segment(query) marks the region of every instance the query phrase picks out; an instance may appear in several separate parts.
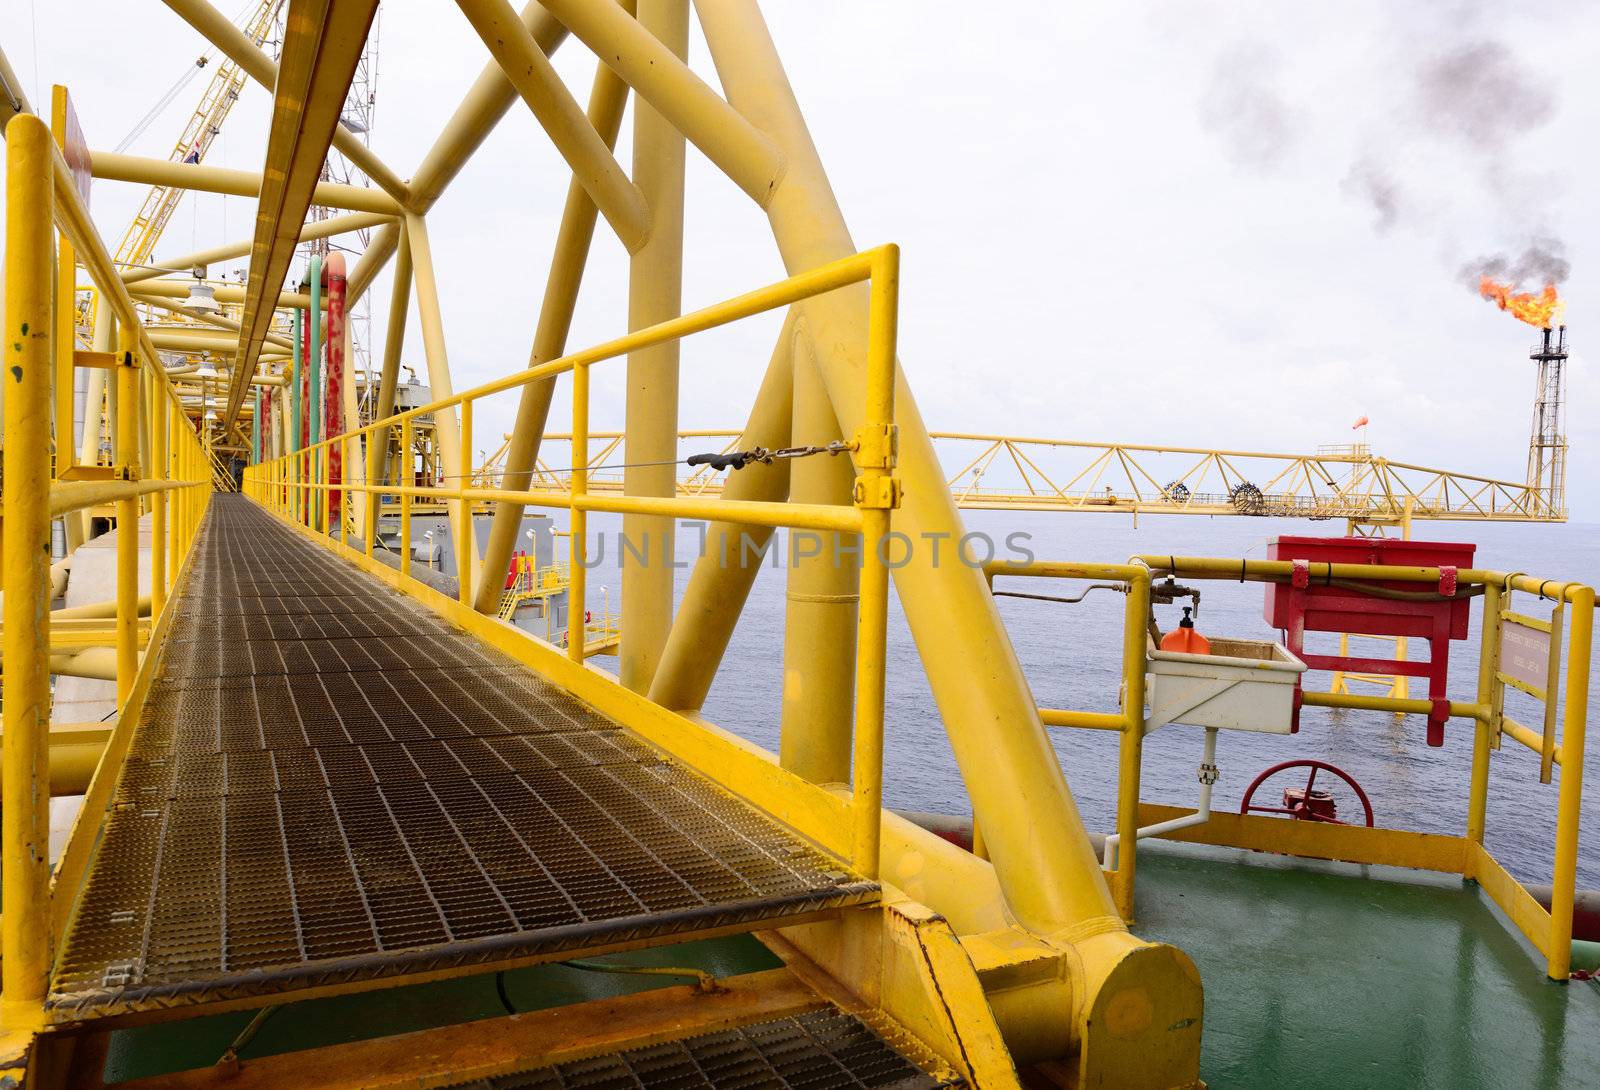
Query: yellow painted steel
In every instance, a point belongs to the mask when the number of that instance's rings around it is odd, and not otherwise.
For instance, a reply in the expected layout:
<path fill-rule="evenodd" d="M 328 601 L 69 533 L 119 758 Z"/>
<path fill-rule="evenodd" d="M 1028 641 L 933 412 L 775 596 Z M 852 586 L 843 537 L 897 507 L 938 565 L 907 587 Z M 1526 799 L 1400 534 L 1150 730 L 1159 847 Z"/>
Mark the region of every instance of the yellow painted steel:
<path fill-rule="evenodd" d="M 559 357 L 565 349 L 584 268 L 591 246 L 598 213 L 584 186 L 575 177 L 567 191 L 528 362 L 533 367 Z M 500 480 L 502 487 L 515 490 L 530 487 L 532 469 L 536 463 L 555 385 L 553 376 L 523 388 L 505 457 L 505 468 Z M 475 599 L 479 612 L 491 611 L 496 588 L 495 573 L 506 569 L 517 540 L 524 508 L 513 502 L 497 503 Z M 615 147 L 627 99 L 627 86 L 603 63 L 597 65 L 586 118 L 611 150 Z M 392 410 L 392 399 L 377 413 L 380 417 Z M 631 14 L 634 6 L 630 0 L 622 6 Z"/>
<path fill-rule="evenodd" d="M 697 711 L 703 706 L 772 537 L 768 528 L 719 519 L 708 522 L 701 549 L 681 600 L 649 694 L 652 700 L 674 710 Z M 790 445 L 793 379 L 791 349 L 797 310 L 790 308 L 746 423 L 745 442 L 776 450 Z M 738 472 L 721 493 L 722 502 L 781 502 L 790 498 L 791 462 L 785 459 L 766 464 L 755 463 Z M 780 755 L 783 765 L 816 782 L 842 782 L 848 777 L 850 694 L 844 691 L 836 714 L 843 719 L 845 738 L 835 767 L 844 767 L 844 774 L 827 778 L 811 775 Z M 784 701 L 791 700 L 786 682 Z"/>
<path fill-rule="evenodd" d="M 631 249 L 628 288 L 628 328 L 639 329 L 679 316 L 682 311 L 683 253 L 686 152 L 685 136 L 643 95 L 633 103 L 633 179 L 650 211 L 648 238 Z M 638 692 L 648 692 L 670 633 L 674 600 L 675 523 L 665 517 L 631 512 L 623 518 L 622 545 L 643 555 L 642 563 L 621 564 L 621 641 L 617 664 L 622 683 Z M 637 347 L 627 357 L 624 414 L 634 453 L 624 471 L 624 491 L 633 496 L 670 497 L 675 494 L 676 435 L 679 409 L 679 344 L 675 339 Z M 604 15 L 615 15 L 664 62 L 682 68 L 689 44 L 689 0 L 639 0 L 634 20 L 612 4 Z M 596 54 L 614 67 L 619 48 Z"/>
<path fill-rule="evenodd" d="M 586 655 L 587 569 L 587 516 L 579 501 L 586 493 L 588 475 L 584 457 L 580 454 L 574 464 L 570 492 L 571 511 L 569 532 L 570 568 L 570 586 L 568 599 L 567 654 L 574 662 L 582 664 Z M 590 374 L 588 364 L 577 366 L 573 374 L 573 435 L 581 437 L 585 435 L 590 407 Z M 586 440 L 580 449 L 587 449 Z"/>
<path fill-rule="evenodd" d="M 94 177 L 108 180 L 167 186 L 181 189 L 254 198 L 261 194 L 263 175 L 256 172 L 196 164 L 185 164 L 95 149 L 91 154 Z M 352 211 L 398 216 L 405 210 L 382 190 L 331 182 L 318 182 L 312 195 L 312 204 Z"/>
<path fill-rule="evenodd" d="M 0 1065 L 16 1064 L 32 1030 L 43 1022 L 42 1002 L 52 951 L 77 892 L 89 846 L 126 747 L 108 746 L 96 765 L 97 747 L 61 746 L 59 775 L 52 775 L 48 737 L 50 673 L 57 670 L 116 680 L 119 714 L 113 736 L 130 733 L 154 658 L 140 665 L 139 647 L 149 638 L 159 639 L 170 612 L 164 609 L 165 574 L 152 556 L 152 595 L 139 595 L 139 525 L 144 495 L 172 496 L 175 528 L 160 545 L 186 555 L 210 485 L 210 468 L 176 394 L 73 184 L 73 179 L 41 121 L 24 112 L 7 126 L 6 356 L 3 609 L 4 736 L 0 787 L 9 804 L 0 809 L 0 856 L 3 860 L 5 910 L 0 924 Z M 114 464 L 87 480 L 51 481 L 51 391 L 56 358 L 51 317 L 53 225 L 58 226 L 103 298 L 105 344 L 115 316 L 120 346 L 112 371 Z M 114 600 L 67 611 L 54 644 L 48 604 L 56 594 L 49 559 L 50 520 L 114 498 L 119 526 Z M 89 789 L 89 840 L 76 830 L 52 877 L 48 854 L 48 797 L 52 788 Z M 74 366 L 96 367 L 97 357 L 72 355 Z M 154 628 L 140 619 L 154 608 Z"/>
<path fill-rule="evenodd" d="M 312 461 L 333 443 L 374 435 L 400 423 L 403 451 L 410 451 L 411 430 L 418 417 L 438 418 L 484 397 L 570 370 L 574 374 L 573 431 L 583 452 L 590 405 L 590 368 L 597 363 L 781 306 L 845 284 L 868 281 L 873 291 L 868 348 L 867 421 L 854 443 L 860 470 L 852 508 L 767 502 L 587 495 L 587 470 L 580 453 L 566 494 L 474 488 L 463 477 L 455 487 L 433 488 L 376 481 L 338 486 L 348 492 L 383 491 L 401 496 L 402 542 L 409 542 L 410 506 L 416 496 L 447 498 L 469 509 L 473 500 L 508 500 L 570 509 L 572 534 L 566 660 L 581 666 L 586 653 L 586 513 L 591 510 L 796 526 L 863 535 L 863 579 L 877 579 L 882 589 L 861 612 L 863 629 L 858 644 L 854 757 L 857 771 L 844 827 L 835 826 L 827 836 L 810 835 L 863 870 L 877 873 L 882 769 L 882 727 L 887 586 L 886 541 L 890 513 L 899 501 L 893 383 L 899 252 L 888 245 L 716 305 L 630 333 L 622 338 L 362 426 L 346 438 L 325 440 L 294 454 L 246 468 L 246 493 L 326 545 L 367 561 L 365 552 L 332 540 L 296 512 L 326 510 L 326 502 L 314 499 L 334 487 Z M 403 543 L 399 586 L 433 604 L 428 588 L 409 578 L 409 549 Z M 764 800 L 759 804 L 781 816 L 793 806 Z M 496 619 L 482 618 L 498 633 L 506 630 Z M 453 605 L 470 611 L 469 601 L 460 595 Z M 659 707 L 637 696 L 637 706 Z"/>
<path fill-rule="evenodd" d="M 1368 829 L 1214 813 L 1208 822 L 1166 834 L 1169 838 L 1299 855 L 1449 871 L 1477 880 L 1546 958 L 1550 979 L 1565 980 L 1570 969 L 1572 904 L 1574 896 L 1594 606 L 1592 587 L 1488 570 L 1458 571 L 1458 589 L 1480 588 L 1484 600 L 1476 702 L 1449 701 L 1450 716 L 1473 722 L 1474 740 L 1465 837 L 1445 838 L 1399 830 Z M 1536 753 L 1547 753 L 1561 772 L 1554 865 L 1555 893 L 1547 913 L 1483 846 L 1488 786 L 1496 738 L 1503 732 Z M 1504 716 L 1500 619 L 1506 615 L 1505 599 L 1512 590 L 1538 593 L 1570 606 L 1571 622 L 1566 655 L 1566 687 L 1560 742 Z M 1151 555 L 1130 566 L 1045 561 L 988 564 L 985 575 L 1134 580 L 1151 568 L 1189 579 L 1288 581 L 1293 567 L 1287 562 Z M 1132 723 L 1103 713 L 1047 709 L 1041 715 L 1049 725 L 1123 731 L 1119 768 L 1118 833 L 1124 852 L 1140 826 L 1184 815 L 1188 812 L 1144 803 L 1137 796 L 1139 755 L 1127 742 Z M 1136 609 L 1131 596 L 1126 617 L 1123 674 L 1125 718 L 1134 707 L 1142 713 L 1146 604 Z M 1345 580 L 1376 579 L 1438 584 L 1439 568 L 1369 565 L 1313 564 L 1313 577 Z M 1303 692 L 1304 705 L 1427 714 L 1431 706 L 1425 699 Z M 1131 911 L 1133 870 L 1112 875 L 1120 908 Z M 1125 695 L 1140 692 L 1137 703 Z"/>
<path fill-rule="evenodd" d="M 51 378 L 55 365 L 51 309 L 53 181 L 51 167 L 55 150 L 47 127 L 36 116 L 18 115 L 7 124 L 6 232 L 4 320 L 4 383 L 3 608 L 3 733 L 0 737 L 0 787 L 8 803 L 0 809 L 0 872 L 4 878 L 4 911 L 0 918 L 0 1063 L 9 1063 L 39 1025 L 52 951 L 49 939 L 49 891 L 48 736 L 51 700 L 48 666 L 50 522 L 45 500 L 50 481 Z"/>
<path fill-rule="evenodd" d="M 789 538 L 785 608 L 783 680 L 779 755 L 782 765 L 817 783 L 851 782 L 852 694 L 863 569 L 850 561 L 849 540 L 840 534 L 812 535 L 802 539 Z M 793 405 L 791 426 L 783 444 L 824 445 L 843 438 L 827 396 L 802 319 L 786 335 L 792 339 Z M 790 499 L 796 503 L 838 504 L 852 494 L 856 472 L 848 460 L 832 456 L 798 460 L 790 470 Z M 723 496 L 739 482 L 729 482 Z M 742 439 L 746 445 L 760 440 Z"/>
<path fill-rule="evenodd" d="M 126 704 L 138 670 L 139 652 L 137 637 L 141 500 L 136 496 L 119 499 L 117 506 L 117 701 L 119 706 Z M 140 400 L 138 396 L 139 366 L 135 358 L 136 339 L 134 330 L 121 330 L 118 367 L 115 373 L 119 396 L 115 445 L 118 470 L 131 482 L 140 478 L 138 442 Z"/>
<path fill-rule="evenodd" d="M 458 4 L 571 169 L 574 176 L 630 253 L 638 252 L 651 234 L 651 210 L 639 185 L 632 182 L 612 155 L 610 145 L 585 116 L 548 59 L 507 0 L 458 0 Z"/>
<path fill-rule="evenodd" d="M 1563 758 L 1559 791 L 1554 869 L 1550 915 L 1551 925 L 1547 972 L 1551 979 L 1566 980 L 1570 972 L 1573 906 L 1578 852 L 1581 800 L 1595 595 L 1592 587 L 1575 587 L 1571 594 L 1572 613 L 1568 649 L 1561 749 Z"/>

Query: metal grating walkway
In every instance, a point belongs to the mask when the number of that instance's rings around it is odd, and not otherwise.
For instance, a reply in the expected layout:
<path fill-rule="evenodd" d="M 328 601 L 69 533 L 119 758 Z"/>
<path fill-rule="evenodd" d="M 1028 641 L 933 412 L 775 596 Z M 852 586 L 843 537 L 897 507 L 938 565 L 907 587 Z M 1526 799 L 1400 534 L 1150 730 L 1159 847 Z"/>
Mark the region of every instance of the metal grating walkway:
<path fill-rule="evenodd" d="M 732 926 L 748 929 L 875 898 L 877 889 L 757 811 L 658 753 L 544 680 L 287 528 L 243 496 L 214 497 L 164 651 L 163 673 L 151 693 L 52 983 L 51 1006 L 62 1021 L 633 942 L 665 941 Z"/>
<path fill-rule="evenodd" d="M 702 1087 L 723 1090 L 931 1090 L 960 1084 L 932 1076 L 897 1052 L 861 1020 L 832 1008 L 641 1048 L 458 1084 L 449 1090 L 695 1090 Z"/>

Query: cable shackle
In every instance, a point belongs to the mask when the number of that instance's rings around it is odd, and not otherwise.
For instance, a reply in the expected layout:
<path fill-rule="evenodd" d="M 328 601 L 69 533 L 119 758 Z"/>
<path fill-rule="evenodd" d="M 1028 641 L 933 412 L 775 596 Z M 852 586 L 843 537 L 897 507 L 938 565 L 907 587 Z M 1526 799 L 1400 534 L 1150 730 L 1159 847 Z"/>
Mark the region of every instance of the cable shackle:
<path fill-rule="evenodd" d="M 791 459 L 823 454 L 834 456 L 856 449 L 855 444 L 837 440 L 825 445 L 799 446 L 770 450 L 757 446 L 747 450 L 722 453 L 702 453 L 689 455 L 685 461 L 688 466 L 709 466 L 716 470 L 737 470 L 754 463 L 769 464 L 778 459 Z"/>

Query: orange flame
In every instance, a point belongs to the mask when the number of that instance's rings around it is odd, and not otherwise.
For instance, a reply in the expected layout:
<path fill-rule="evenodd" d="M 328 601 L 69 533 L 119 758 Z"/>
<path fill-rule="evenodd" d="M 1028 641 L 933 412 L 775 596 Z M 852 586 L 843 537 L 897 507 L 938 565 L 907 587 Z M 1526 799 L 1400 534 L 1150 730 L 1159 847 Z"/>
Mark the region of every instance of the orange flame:
<path fill-rule="evenodd" d="M 1482 276 L 1480 283 L 1480 293 L 1483 298 L 1494 301 L 1501 310 L 1508 311 L 1519 320 L 1539 328 L 1552 328 L 1557 322 L 1565 305 L 1559 298 L 1555 284 L 1546 284 L 1542 291 L 1537 294 L 1526 292 L 1516 293 L 1514 284 L 1499 282 L 1488 276 Z"/>

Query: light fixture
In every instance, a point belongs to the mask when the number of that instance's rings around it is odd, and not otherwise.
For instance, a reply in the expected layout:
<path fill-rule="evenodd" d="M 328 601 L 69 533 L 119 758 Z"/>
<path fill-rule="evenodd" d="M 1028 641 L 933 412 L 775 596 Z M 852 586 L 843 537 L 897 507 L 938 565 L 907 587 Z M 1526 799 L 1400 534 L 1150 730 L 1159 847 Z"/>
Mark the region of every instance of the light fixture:
<path fill-rule="evenodd" d="M 215 298 L 215 289 L 212 285 L 196 281 L 189 286 L 188 293 L 185 303 L 185 308 L 190 311 L 205 314 L 218 314 L 222 309 Z"/>

